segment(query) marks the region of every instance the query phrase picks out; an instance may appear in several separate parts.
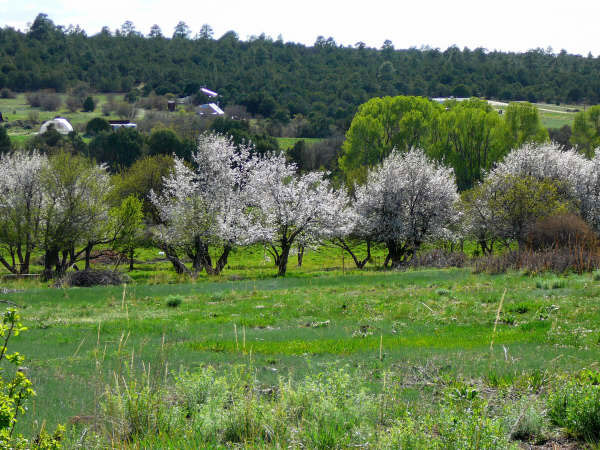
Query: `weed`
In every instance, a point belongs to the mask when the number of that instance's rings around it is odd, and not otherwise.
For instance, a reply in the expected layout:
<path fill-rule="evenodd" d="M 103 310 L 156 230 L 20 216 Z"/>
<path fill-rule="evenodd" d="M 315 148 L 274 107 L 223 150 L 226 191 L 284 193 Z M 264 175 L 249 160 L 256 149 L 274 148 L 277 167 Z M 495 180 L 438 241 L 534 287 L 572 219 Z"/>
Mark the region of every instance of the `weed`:
<path fill-rule="evenodd" d="M 166 304 L 167 306 L 172 308 L 176 308 L 180 306 L 183 300 L 181 296 L 175 295 L 171 295 L 166 298 Z"/>
<path fill-rule="evenodd" d="M 592 381 L 586 376 L 561 382 L 548 397 L 548 415 L 554 424 L 565 429 L 569 433 L 575 437 L 595 442 L 600 441 L 600 386 L 592 382 L 599 376 L 595 375 Z"/>

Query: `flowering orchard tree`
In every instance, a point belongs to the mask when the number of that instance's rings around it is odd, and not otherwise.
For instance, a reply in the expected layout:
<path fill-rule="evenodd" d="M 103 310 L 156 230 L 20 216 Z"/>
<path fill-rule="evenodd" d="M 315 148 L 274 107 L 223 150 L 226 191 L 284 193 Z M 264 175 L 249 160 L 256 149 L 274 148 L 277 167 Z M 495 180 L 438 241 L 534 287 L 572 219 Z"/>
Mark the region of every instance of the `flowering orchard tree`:
<path fill-rule="evenodd" d="M 41 177 L 42 170 L 48 163 L 47 158 L 37 152 L 29 153 L 12 153 L 0 155 L 0 262 L 9 272 L 23 274 L 29 272 L 31 253 L 39 243 L 39 236 L 41 224 L 41 212 L 43 201 L 43 189 Z"/>
<path fill-rule="evenodd" d="M 337 225 L 336 208 L 341 194 L 333 191 L 323 172 L 311 172 L 297 176 L 295 164 L 286 163 L 284 155 L 271 154 L 255 161 L 252 168 L 246 188 L 251 205 L 249 215 L 252 219 L 250 234 L 267 244 L 278 265 L 278 276 L 286 275 L 288 259 L 292 245 L 300 239 L 305 242 L 329 236 Z"/>
<path fill-rule="evenodd" d="M 357 188 L 355 206 L 360 225 L 366 234 L 375 241 L 385 243 L 388 249 L 386 264 L 391 261 L 393 267 L 397 267 L 411 258 L 422 243 L 428 239 L 449 236 L 448 226 L 456 214 L 454 206 L 458 198 L 455 180 L 452 169 L 437 166 L 429 160 L 421 150 L 414 149 L 406 153 L 393 152 L 378 166 L 369 172 L 366 184 Z"/>
<path fill-rule="evenodd" d="M 106 237 L 112 233 L 108 228 L 109 220 L 109 210 L 108 197 L 112 188 L 106 166 L 95 164 L 80 156 L 72 156 L 64 151 L 49 158 L 47 167 L 42 171 L 43 194 L 41 239 L 41 245 L 45 252 L 44 259 L 44 278 L 62 275 L 68 268 L 73 266 L 84 252 L 88 257 L 94 245 L 111 241 Z"/>
<path fill-rule="evenodd" d="M 490 183 L 509 175 L 514 176 L 528 176 L 540 180 L 551 180 L 558 183 L 561 188 L 559 193 L 566 201 L 570 201 L 578 205 L 581 217 L 591 225 L 596 231 L 600 231 L 600 156 L 595 156 L 591 161 L 575 151 L 562 151 L 557 144 L 532 145 L 524 146 L 511 152 L 487 177 Z"/>
<path fill-rule="evenodd" d="M 157 241 L 178 272 L 195 275 L 203 269 L 210 274 L 219 274 L 227 263 L 228 255 L 234 246 L 252 243 L 254 239 L 248 217 L 245 213 L 248 204 L 246 192 L 244 188 L 253 161 L 250 157 L 250 147 L 236 147 L 230 139 L 216 134 L 209 134 L 199 137 L 197 150 L 193 156 L 194 167 L 190 168 L 181 160 L 176 158 L 174 169 L 171 175 L 164 178 L 164 187 L 161 196 L 151 192 L 151 201 L 157 209 L 162 223 L 154 231 Z M 220 256 L 214 266 L 208 249 L 215 246 L 223 248 Z M 179 254 L 185 254 L 193 261 L 191 270 L 184 265 L 180 258 Z"/>

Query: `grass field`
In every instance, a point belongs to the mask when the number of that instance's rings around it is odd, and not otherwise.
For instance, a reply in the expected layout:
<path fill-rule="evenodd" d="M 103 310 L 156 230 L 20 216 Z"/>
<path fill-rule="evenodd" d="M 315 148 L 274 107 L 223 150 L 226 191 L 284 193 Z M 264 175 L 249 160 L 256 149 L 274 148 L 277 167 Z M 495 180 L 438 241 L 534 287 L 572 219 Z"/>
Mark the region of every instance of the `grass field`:
<path fill-rule="evenodd" d="M 518 384 L 542 373 L 542 387 L 564 373 L 573 374 L 584 368 L 597 370 L 600 357 L 599 307 L 600 283 L 593 275 L 473 275 L 469 269 L 424 270 L 401 272 L 341 270 L 341 260 L 333 250 L 308 253 L 304 268 L 292 270 L 286 279 L 273 278 L 274 270 L 259 248 L 234 254 L 228 270 L 219 278 L 178 282 L 166 265 L 142 263 L 133 275 L 139 282 L 125 286 L 88 288 L 49 288 L 38 282 L 11 282 L 25 291 L 1 296 L 22 306 L 22 317 L 29 330 L 14 340 L 12 348 L 26 355 L 28 371 L 38 394 L 20 428 L 28 434 L 45 420 L 47 429 L 59 423 L 78 423 L 77 417 L 102 417 L 107 385 L 146 374 L 169 385 L 180 370 L 201 371 L 211 365 L 217 374 L 230 375 L 241 365 L 251 374 L 252 382 L 263 387 L 276 385 L 283 380 L 300 380 L 341 369 L 349 376 L 352 386 L 362 386 L 374 395 L 393 389 L 405 410 L 424 411 L 438 406 L 440 392 L 466 386 L 498 401 L 510 392 L 520 400 L 541 394 Z M 165 446 L 170 437 L 166 435 L 141 446 Z M 555 437 L 559 432 L 548 427 L 545 436 Z M 183 437 L 173 446 L 182 447 Z M 72 435 L 81 435 L 81 426 Z"/>
<path fill-rule="evenodd" d="M 308 145 L 319 142 L 323 139 L 319 138 L 293 138 L 277 137 L 276 139 L 281 149 L 287 149 L 293 147 L 297 141 L 304 141 Z"/>

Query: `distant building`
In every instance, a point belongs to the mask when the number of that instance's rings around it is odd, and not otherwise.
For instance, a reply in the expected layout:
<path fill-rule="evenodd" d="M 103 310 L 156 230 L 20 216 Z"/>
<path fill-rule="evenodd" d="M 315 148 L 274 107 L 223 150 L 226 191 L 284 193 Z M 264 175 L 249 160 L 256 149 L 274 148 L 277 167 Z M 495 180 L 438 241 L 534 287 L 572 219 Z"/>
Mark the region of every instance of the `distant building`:
<path fill-rule="evenodd" d="M 64 135 L 68 134 L 74 130 L 72 126 L 67 119 L 60 117 L 55 118 L 47 121 L 42 124 L 40 128 L 39 134 L 45 133 L 49 128 L 53 128 L 59 133 Z"/>
<path fill-rule="evenodd" d="M 207 104 L 199 105 L 196 109 L 197 114 L 202 115 L 222 115 L 226 114 L 224 112 L 217 104 L 213 103 L 209 103 Z"/>
<path fill-rule="evenodd" d="M 128 120 L 109 120 L 108 122 L 113 130 L 116 130 L 120 128 L 137 128 L 137 124 L 133 123 Z"/>
<path fill-rule="evenodd" d="M 200 91 L 210 98 L 213 98 L 218 96 L 218 93 L 215 92 L 203 87 L 203 88 L 200 89 Z"/>

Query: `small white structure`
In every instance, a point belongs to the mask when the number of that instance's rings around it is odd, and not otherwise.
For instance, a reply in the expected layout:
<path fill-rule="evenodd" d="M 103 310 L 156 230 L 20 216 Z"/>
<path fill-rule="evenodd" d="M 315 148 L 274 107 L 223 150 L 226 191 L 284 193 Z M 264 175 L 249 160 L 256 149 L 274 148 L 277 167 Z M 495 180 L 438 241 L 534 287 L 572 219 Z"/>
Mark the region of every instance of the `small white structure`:
<path fill-rule="evenodd" d="M 68 134 L 74 130 L 72 126 L 67 119 L 60 117 L 55 118 L 47 121 L 42 124 L 40 128 L 39 134 L 45 133 L 48 129 L 52 127 L 59 133 L 64 135 Z"/>
<path fill-rule="evenodd" d="M 211 98 L 219 96 L 217 95 L 219 94 L 204 87 L 200 89 L 202 93 L 204 93 L 206 96 Z"/>
<path fill-rule="evenodd" d="M 211 103 L 207 104 L 199 105 L 196 109 L 197 114 L 202 115 L 222 115 L 226 114 L 224 112 L 217 104 L 214 103 Z"/>

